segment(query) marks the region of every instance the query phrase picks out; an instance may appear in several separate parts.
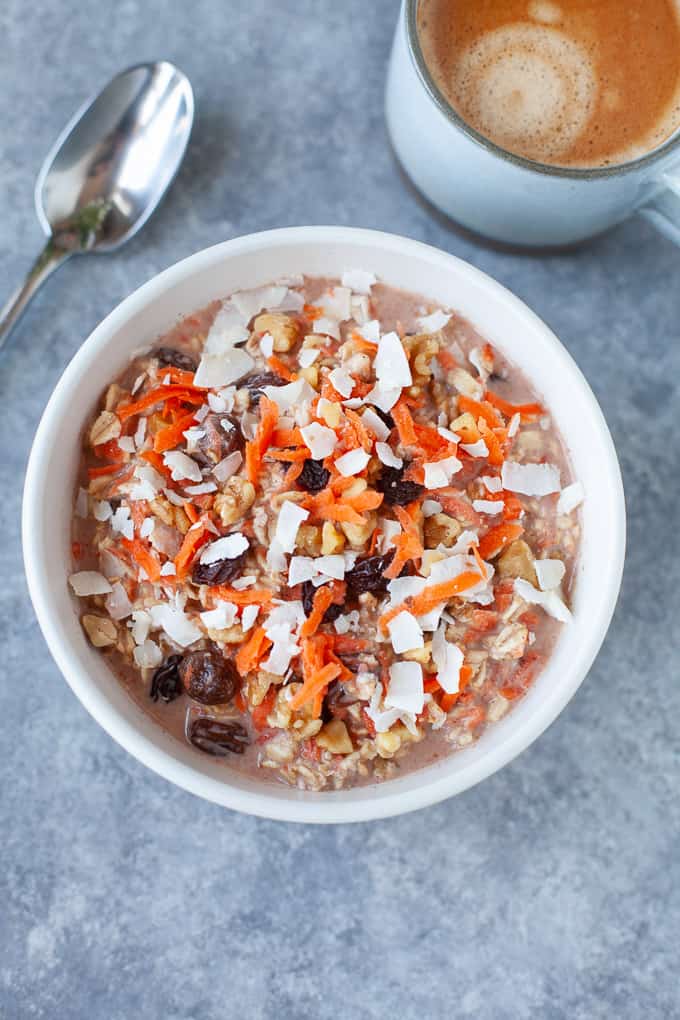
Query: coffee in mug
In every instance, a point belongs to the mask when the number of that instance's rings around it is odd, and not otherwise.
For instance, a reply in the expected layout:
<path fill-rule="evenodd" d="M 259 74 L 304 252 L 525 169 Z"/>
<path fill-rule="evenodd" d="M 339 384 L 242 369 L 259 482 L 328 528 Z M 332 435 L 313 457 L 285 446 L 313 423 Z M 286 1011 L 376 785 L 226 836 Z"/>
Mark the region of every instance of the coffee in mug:
<path fill-rule="evenodd" d="M 562 167 L 597 168 L 621 164 L 640 157 L 659 146 L 680 127 L 680 0 L 419 0 L 417 19 L 418 37 L 426 65 L 441 95 L 473 129 L 503 148 L 533 161 Z"/>

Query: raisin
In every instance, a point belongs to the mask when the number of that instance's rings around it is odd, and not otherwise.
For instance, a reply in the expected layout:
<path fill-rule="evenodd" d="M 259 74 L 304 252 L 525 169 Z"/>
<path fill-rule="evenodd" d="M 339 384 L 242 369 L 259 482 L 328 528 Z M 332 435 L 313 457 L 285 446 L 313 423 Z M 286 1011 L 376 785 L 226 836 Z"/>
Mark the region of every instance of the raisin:
<path fill-rule="evenodd" d="M 345 575 L 348 595 L 357 596 L 365 592 L 382 593 L 387 590 L 388 579 L 384 575 L 384 571 L 390 564 L 395 554 L 395 550 L 391 549 L 386 554 L 366 557 L 357 560 L 354 566 Z"/>
<path fill-rule="evenodd" d="M 246 376 L 238 382 L 238 386 L 247 388 L 250 392 L 251 405 L 257 406 L 264 387 L 269 386 L 274 386 L 276 387 L 286 385 L 286 381 L 273 372 L 255 372 Z"/>
<path fill-rule="evenodd" d="M 302 470 L 297 479 L 298 484 L 307 491 L 312 492 L 318 492 L 325 488 L 328 483 L 330 477 L 330 473 L 323 465 L 321 461 L 309 458 L 304 461 Z"/>
<path fill-rule="evenodd" d="M 232 415 L 224 415 L 208 414 L 200 425 L 203 432 L 197 443 L 198 449 L 206 463 L 213 466 L 223 459 L 229 454 L 236 451 L 244 451 L 245 441 L 237 418 Z M 227 426 L 223 426 L 222 422 L 227 422 Z"/>
<path fill-rule="evenodd" d="M 192 573 L 192 580 L 195 585 L 205 584 L 213 586 L 226 584 L 241 574 L 248 554 L 247 550 L 238 556 L 231 559 L 221 559 L 209 564 L 204 564 L 199 561 L 195 563 Z"/>
<path fill-rule="evenodd" d="M 229 753 L 243 754 L 249 743 L 248 735 L 243 725 L 235 721 L 225 722 L 203 717 L 195 720 L 190 724 L 187 735 L 190 743 L 203 752 L 216 757 L 226 757 Z"/>
<path fill-rule="evenodd" d="M 311 581 L 305 581 L 302 586 L 302 598 L 303 608 L 307 617 L 311 614 L 313 607 L 314 596 L 317 590 Z M 324 615 L 322 623 L 331 623 L 337 619 L 341 614 L 344 607 L 340 604 L 330 604 Z"/>
<path fill-rule="evenodd" d="M 324 698 L 322 709 L 322 719 L 325 724 L 333 719 L 345 720 L 347 718 L 349 706 L 357 700 L 346 693 L 344 687 L 340 682 L 336 680 L 331 683 Z"/>
<path fill-rule="evenodd" d="M 176 349 L 168 347 L 160 347 L 153 351 L 153 355 L 158 361 L 160 366 L 171 366 L 185 371 L 194 372 L 197 367 L 197 363 L 195 359 L 189 355 Z"/>
<path fill-rule="evenodd" d="M 231 700 L 239 686 L 239 679 L 235 666 L 216 649 L 206 649 L 187 653 L 179 666 L 179 676 L 186 692 L 192 699 L 206 705 L 223 704 Z"/>
<path fill-rule="evenodd" d="M 168 657 L 155 671 L 151 682 L 150 697 L 154 702 L 161 700 L 166 703 L 173 701 L 183 693 L 182 683 L 179 674 L 179 666 L 182 660 L 182 655 L 175 654 Z"/>
<path fill-rule="evenodd" d="M 375 484 L 376 489 L 384 494 L 384 502 L 389 505 L 406 505 L 421 497 L 425 487 L 412 481 L 404 480 L 403 475 L 408 466 L 406 463 L 402 468 L 396 468 L 384 466 Z"/>
<path fill-rule="evenodd" d="M 394 419 L 390 412 L 384 411 L 376 406 L 373 406 L 373 409 L 383 422 L 390 430 L 394 429 L 395 425 Z"/>

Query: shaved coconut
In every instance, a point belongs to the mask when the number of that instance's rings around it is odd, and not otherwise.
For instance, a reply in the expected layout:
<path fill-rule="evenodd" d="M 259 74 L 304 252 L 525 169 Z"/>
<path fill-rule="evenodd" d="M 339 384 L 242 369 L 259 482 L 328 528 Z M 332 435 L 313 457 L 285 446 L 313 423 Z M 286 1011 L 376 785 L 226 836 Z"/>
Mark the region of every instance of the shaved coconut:
<path fill-rule="evenodd" d="M 427 499 L 423 501 L 421 508 L 425 518 L 431 517 L 441 512 L 443 508 L 441 503 L 435 500 Z"/>
<path fill-rule="evenodd" d="M 453 475 L 460 471 L 462 467 L 460 460 L 455 455 L 438 461 L 424 464 L 424 484 L 426 488 L 431 489 L 442 488 L 448 486 Z"/>
<path fill-rule="evenodd" d="M 403 661 L 395 663 L 389 668 L 390 678 L 389 688 L 384 700 L 387 707 L 417 715 L 422 711 L 424 704 L 423 678 L 421 665 L 416 662 Z"/>
<path fill-rule="evenodd" d="M 424 589 L 426 585 L 426 579 L 421 577 L 413 576 L 407 576 L 405 577 L 400 577 L 390 580 L 387 586 L 391 601 L 391 606 L 395 606 L 399 605 L 409 598 L 419 595 Z"/>
<path fill-rule="evenodd" d="M 447 551 L 451 554 L 468 553 L 473 545 L 478 545 L 478 532 L 474 529 L 467 529 L 461 532 L 453 546 Z"/>
<path fill-rule="evenodd" d="M 301 648 L 292 641 L 275 641 L 266 660 L 263 661 L 260 668 L 265 671 L 277 676 L 284 676 L 290 666 L 291 660 L 296 656 L 300 654 Z"/>
<path fill-rule="evenodd" d="M 93 515 L 96 520 L 103 522 L 111 518 L 113 511 L 111 504 L 106 500 L 101 501 L 95 500 L 93 506 Z"/>
<path fill-rule="evenodd" d="M 174 643 L 183 648 L 189 646 L 203 636 L 202 631 L 190 621 L 182 609 L 167 603 L 162 603 L 151 607 L 149 610 L 154 628 L 163 628 L 166 634 Z"/>
<path fill-rule="evenodd" d="M 163 492 L 166 498 L 172 505 L 182 507 L 184 506 L 185 500 L 172 490 L 168 488 L 164 488 Z"/>
<path fill-rule="evenodd" d="M 134 537 L 134 526 L 130 516 L 130 508 L 121 505 L 113 514 L 110 520 L 112 530 L 116 533 L 120 533 L 125 538 L 131 541 Z"/>
<path fill-rule="evenodd" d="M 278 516 L 275 533 L 275 538 L 283 552 L 292 553 L 295 547 L 298 530 L 300 526 L 309 516 L 309 512 L 291 501 L 286 499 L 282 505 Z"/>
<path fill-rule="evenodd" d="M 249 372 L 254 367 L 254 362 L 251 356 L 244 350 L 240 348 L 233 348 L 219 354 L 203 353 L 194 380 L 194 386 L 208 388 L 219 388 L 237 381 Z"/>
<path fill-rule="evenodd" d="M 122 436 L 116 441 L 119 447 L 124 453 L 133 454 L 135 451 L 135 443 L 132 436 Z"/>
<path fill-rule="evenodd" d="M 423 647 L 424 643 L 422 630 L 416 619 L 410 612 L 403 611 L 388 622 L 388 629 L 394 652 L 399 654 Z"/>
<path fill-rule="evenodd" d="M 369 317 L 369 301 L 367 296 L 353 293 L 351 303 L 352 317 L 357 325 L 359 326 L 368 321 Z"/>
<path fill-rule="evenodd" d="M 360 612 L 356 609 L 347 614 L 341 614 L 334 622 L 334 628 L 337 634 L 344 634 L 357 629 L 360 623 Z"/>
<path fill-rule="evenodd" d="M 230 301 L 226 301 L 222 306 L 208 332 L 204 346 L 204 353 L 211 354 L 221 354 L 248 339 L 249 333 L 247 326 L 248 321 L 233 305 Z"/>
<path fill-rule="evenodd" d="M 220 560 L 230 559 L 234 559 L 249 549 L 250 545 L 249 541 L 244 535 L 239 532 L 228 535 L 206 545 L 202 551 L 200 557 L 200 563 L 209 565 Z"/>
<path fill-rule="evenodd" d="M 170 560 L 161 566 L 160 575 L 163 576 L 172 576 L 176 575 L 176 567 L 174 563 Z"/>
<path fill-rule="evenodd" d="M 547 591 L 559 588 L 564 577 L 566 570 L 564 563 L 560 560 L 556 559 L 541 559 L 534 562 L 534 567 L 539 586 L 542 591 Z"/>
<path fill-rule="evenodd" d="M 80 486 L 75 503 L 75 512 L 78 517 L 87 518 L 89 506 L 88 495 L 87 491 Z"/>
<path fill-rule="evenodd" d="M 241 618 L 241 628 L 244 633 L 251 629 L 257 618 L 260 608 L 258 605 L 248 605 L 243 608 Z"/>
<path fill-rule="evenodd" d="M 273 285 L 254 289 L 238 291 L 233 294 L 231 298 L 232 303 L 240 315 L 248 322 L 261 311 L 275 308 L 279 306 L 286 296 L 288 287 L 281 285 Z"/>
<path fill-rule="evenodd" d="M 290 587 L 312 580 L 317 575 L 318 570 L 312 557 L 304 556 L 292 556 L 289 563 L 288 574 L 288 583 Z"/>
<path fill-rule="evenodd" d="M 468 357 L 470 362 L 477 371 L 481 379 L 486 383 L 490 372 L 487 362 L 481 349 L 475 346 L 470 352 Z"/>
<path fill-rule="evenodd" d="M 345 321 L 351 317 L 351 290 L 345 286 L 335 286 L 324 292 L 315 302 L 315 306 L 322 308 L 325 315 L 340 322 Z M 317 332 L 318 319 L 314 323 L 315 332 Z"/>
<path fill-rule="evenodd" d="M 554 590 L 544 592 L 537 589 L 523 579 L 517 578 L 514 584 L 514 590 L 527 603 L 540 605 L 550 615 L 561 622 L 569 622 L 572 618 L 571 612 Z"/>
<path fill-rule="evenodd" d="M 387 440 L 390 433 L 390 429 L 375 411 L 369 407 L 365 410 L 361 416 L 362 422 L 367 429 L 372 432 L 377 439 L 383 442 Z"/>
<path fill-rule="evenodd" d="M 305 300 L 303 295 L 294 290 L 288 290 L 284 298 L 276 307 L 276 311 L 280 312 L 289 311 L 299 312 L 304 309 Z"/>
<path fill-rule="evenodd" d="M 265 358 L 270 358 L 273 353 L 273 338 L 270 333 L 265 333 L 260 339 L 259 345 L 261 352 Z"/>
<path fill-rule="evenodd" d="M 116 556 L 109 550 L 109 549 L 105 548 L 100 551 L 99 559 L 99 563 L 101 571 L 109 580 L 127 575 L 129 572 L 127 565 Z"/>
<path fill-rule="evenodd" d="M 393 545 L 392 539 L 402 531 L 401 526 L 398 521 L 387 519 L 379 519 L 379 527 L 381 534 L 379 540 L 379 551 L 383 554 L 389 550 Z"/>
<path fill-rule="evenodd" d="M 270 572 L 275 573 L 280 573 L 286 569 L 286 559 L 281 545 L 277 539 L 273 539 L 268 547 L 265 559 L 266 564 Z"/>
<path fill-rule="evenodd" d="M 577 481 L 567 486 L 561 492 L 557 504 L 557 513 L 560 515 L 569 513 L 579 506 L 583 501 L 585 494 L 583 484 Z"/>
<path fill-rule="evenodd" d="M 401 395 L 401 388 L 382 389 L 376 385 L 364 399 L 364 403 L 373 405 L 386 413 L 392 409 L 399 399 Z"/>
<path fill-rule="evenodd" d="M 362 323 L 357 331 L 362 338 L 377 345 L 379 343 L 380 335 L 380 324 L 378 320 L 375 319 Z"/>
<path fill-rule="evenodd" d="M 288 601 L 276 601 L 268 616 L 264 629 L 268 636 L 271 630 L 271 639 L 276 640 L 279 633 L 274 628 L 285 626 L 291 631 L 296 631 L 306 619 L 304 607 L 301 600 L 292 600 Z"/>
<path fill-rule="evenodd" d="M 243 457 L 240 451 L 236 450 L 229 454 L 214 467 L 212 472 L 218 482 L 223 483 L 235 474 L 239 469 L 243 461 Z"/>
<path fill-rule="evenodd" d="M 148 373 L 144 372 L 138 375 L 133 384 L 131 391 L 131 395 L 135 395 L 139 389 L 142 385 Z"/>
<path fill-rule="evenodd" d="M 472 502 L 473 509 L 477 512 L 492 515 L 496 515 L 502 513 L 506 507 L 502 500 L 496 501 L 481 499 L 477 499 Z"/>
<path fill-rule="evenodd" d="M 489 452 L 487 445 L 483 439 L 481 439 L 476 442 L 471 444 L 465 443 L 460 444 L 462 450 L 463 450 L 474 458 L 484 458 L 488 456 Z"/>
<path fill-rule="evenodd" d="M 346 270 L 342 275 L 342 281 L 343 287 L 349 288 L 353 291 L 363 294 L 368 294 L 371 288 L 377 281 L 375 274 L 369 271 L 358 269 Z"/>
<path fill-rule="evenodd" d="M 71 574 L 68 580 L 73 592 L 80 597 L 86 597 L 90 596 L 110 593 L 112 590 L 112 586 L 104 575 L 97 571 L 86 570 Z"/>
<path fill-rule="evenodd" d="M 437 429 L 438 434 L 445 438 L 449 442 L 456 444 L 460 444 L 460 437 L 456 433 L 445 427 L 440 424 Z"/>
<path fill-rule="evenodd" d="M 237 590 L 243 590 L 254 585 L 256 581 L 256 577 L 253 575 L 248 575 L 236 578 L 230 583 L 232 587 Z"/>
<path fill-rule="evenodd" d="M 337 443 L 337 436 L 333 430 L 316 422 L 310 424 L 301 428 L 301 433 L 304 441 L 310 452 L 313 459 L 318 460 L 322 460 L 333 452 Z"/>
<path fill-rule="evenodd" d="M 437 681 L 447 694 L 454 694 L 459 692 L 460 672 L 464 659 L 463 653 L 457 645 L 447 641 L 445 637 L 446 628 L 443 624 L 436 631 L 432 640 L 432 657 L 437 669 Z"/>
<path fill-rule="evenodd" d="M 519 413 L 515 413 L 512 417 L 509 424 L 508 429 L 508 437 L 513 438 L 516 434 L 518 430 L 520 425 L 521 417 Z"/>
<path fill-rule="evenodd" d="M 143 645 L 147 638 L 152 624 L 150 615 L 146 610 L 137 610 L 132 612 L 132 619 L 130 627 L 133 639 L 137 645 Z"/>
<path fill-rule="evenodd" d="M 298 362 L 301 368 L 308 368 L 316 361 L 320 354 L 320 350 L 317 348 L 303 348 L 300 352 L 298 358 Z"/>
<path fill-rule="evenodd" d="M 300 378 L 283 386 L 269 386 L 263 387 L 264 394 L 277 405 L 279 412 L 284 414 L 293 409 L 303 401 L 311 401 L 317 396 L 316 392 L 304 378 Z"/>
<path fill-rule="evenodd" d="M 207 481 L 196 485 L 185 486 L 185 490 L 189 495 L 194 496 L 208 494 L 217 491 L 217 485 L 211 481 Z"/>
<path fill-rule="evenodd" d="M 209 392 L 207 397 L 209 408 L 214 412 L 219 414 L 227 411 L 228 409 L 226 400 L 218 393 Z"/>
<path fill-rule="evenodd" d="M 163 454 L 163 462 L 171 471 L 171 476 L 172 480 L 177 481 L 185 479 L 198 483 L 202 482 L 202 475 L 199 465 L 186 454 L 180 451 L 169 451 Z"/>
<path fill-rule="evenodd" d="M 488 492 L 495 493 L 502 491 L 503 487 L 500 477 L 485 475 L 480 478 Z"/>
<path fill-rule="evenodd" d="M 378 683 L 375 688 L 366 712 L 373 724 L 377 733 L 387 732 L 394 723 L 398 721 L 400 717 L 400 713 L 398 709 L 380 710 L 380 704 L 382 696 L 382 685 Z"/>
<path fill-rule="evenodd" d="M 143 447 L 146 435 L 147 423 L 147 418 L 143 417 L 140 417 L 134 435 L 134 442 L 138 451 Z"/>
<path fill-rule="evenodd" d="M 151 517 L 145 517 L 140 526 L 139 533 L 141 538 L 148 538 L 153 533 L 155 526 L 155 518 Z"/>
<path fill-rule="evenodd" d="M 162 661 L 162 653 L 160 647 L 153 640 L 147 639 L 142 644 L 135 647 L 133 653 L 134 660 L 137 666 L 141 669 L 154 669 L 160 665 Z"/>
<path fill-rule="evenodd" d="M 420 328 L 426 333 L 433 333 L 442 329 L 447 325 L 451 318 L 451 314 L 443 312 L 442 310 L 437 310 L 426 316 L 421 317 L 417 320 Z"/>
<path fill-rule="evenodd" d="M 120 582 L 116 582 L 107 596 L 105 602 L 106 609 L 110 617 L 115 620 L 121 620 L 131 615 L 132 611 L 132 605 L 124 587 Z"/>
<path fill-rule="evenodd" d="M 412 376 L 406 352 L 400 339 L 396 332 L 389 332 L 381 337 L 374 363 L 374 368 L 379 388 L 383 392 L 412 385 Z"/>
<path fill-rule="evenodd" d="M 510 461 L 505 461 L 501 470 L 503 488 L 509 491 L 531 496 L 541 497 L 560 490 L 560 473 L 558 468 L 550 464 L 522 464 Z"/>
<path fill-rule="evenodd" d="M 343 477 L 350 477 L 359 473 L 365 469 L 370 460 L 370 454 L 361 448 L 357 448 L 346 453 L 335 460 L 334 465 Z"/>
<path fill-rule="evenodd" d="M 236 619 L 238 608 L 235 604 L 225 601 L 219 600 L 214 609 L 200 613 L 200 617 L 205 627 L 209 629 L 220 630 L 230 628 L 234 623 Z"/>
<path fill-rule="evenodd" d="M 330 381 L 336 391 L 346 398 L 351 396 L 354 386 L 354 381 L 350 374 L 342 367 L 336 367 L 329 374 Z"/>
<path fill-rule="evenodd" d="M 251 440 L 255 437 L 259 423 L 258 415 L 252 412 L 244 412 L 240 419 L 240 426 L 243 437 L 247 440 Z M 224 428 L 224 421 L 220 423 Z"/>
<path fill-rule="evenodd" d="M 345 575 L 345 559 L 343 554 L 330 554 L 315 558 L 313 561 L 316 568 L 319 572 L 327 577 L 339 580 L 343 580 Z"/>
<path fill-rule="evenodd" d="M 403 458 L 397 456 L 388 444 L 384 442 L 377 442 L 375 446 L 375 450 L 380 461 L 386 466 L 400 469 L 403 465 Z"/>
<path fill-rule="evenodd" d="M 340 330 L 338 321 L 329 317 L 321 316 L 314 321 L 314 332 L 318 334 L 326 335 L 338 340 L 340 339 Z"/>

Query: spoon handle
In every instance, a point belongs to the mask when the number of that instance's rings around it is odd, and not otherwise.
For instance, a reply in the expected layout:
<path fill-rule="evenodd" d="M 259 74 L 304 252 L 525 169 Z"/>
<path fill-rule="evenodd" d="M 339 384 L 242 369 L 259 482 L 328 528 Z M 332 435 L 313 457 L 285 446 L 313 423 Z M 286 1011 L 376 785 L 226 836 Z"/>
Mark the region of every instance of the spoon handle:
<path fill-rule="evenodd" d="M 44 249 L 31 268 L 24 282 L 9 299 L 0 310 L 0 348 L 1 350 L 10 333 L 30 301 L 43 283 L 72 253 L 56 245 L 51 237 L 47 242 Z"/>

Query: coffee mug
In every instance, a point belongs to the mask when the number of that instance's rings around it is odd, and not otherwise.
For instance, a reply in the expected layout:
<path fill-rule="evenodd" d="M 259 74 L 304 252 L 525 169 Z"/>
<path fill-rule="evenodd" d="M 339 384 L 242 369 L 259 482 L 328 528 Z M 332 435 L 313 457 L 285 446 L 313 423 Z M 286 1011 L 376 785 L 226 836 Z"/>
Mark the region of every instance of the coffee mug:
<path fill-rule="evenodd" d="M 515 245 L 540 246 L 566 246 L 599 234 L 639 211 L 680 246 L 680 129 L 665 143 L 644 156 L 619 165 L 587 169 L 565 168 L 538 163 L 508 152 L 474 130 L 456 112 L 438 90 L 424 60 L 417 32 L 417 0 L 403 0 L 391 55 L 386 92 L 386 117 L 395 153 L 415 186 L 439 209 L 465 227 L 490 238 Z"/>

